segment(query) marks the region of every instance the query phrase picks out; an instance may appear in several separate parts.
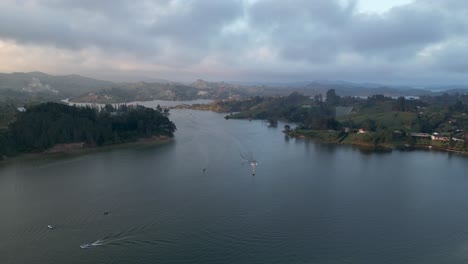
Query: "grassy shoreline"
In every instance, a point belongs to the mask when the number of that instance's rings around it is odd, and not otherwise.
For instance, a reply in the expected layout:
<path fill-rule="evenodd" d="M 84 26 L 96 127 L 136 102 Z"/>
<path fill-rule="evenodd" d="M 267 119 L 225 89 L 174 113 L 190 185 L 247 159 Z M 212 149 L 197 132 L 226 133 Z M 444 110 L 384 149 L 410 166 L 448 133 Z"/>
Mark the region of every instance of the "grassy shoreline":
<path fill-rule="evenodd" d="M 431 150 L 447 152 L 468 156 L 468 151 L 461 150 L 437 145 L 418 142 L 412 144 L 404 143 L 407 141 L 402 139 L 386 141 L 387 142 L 367 142 L 362 139 L 367 134 L 358 135 L 360 134 L 350 134 L 343 139 L 341 139 L 342 136 L 339 131 L 317 130 L 303 130 L 295 131 L 291 130 L 289 131 L 284 131 L 285 134 L 291 137 L 316 140 L 321 143 L 343 145 L 350 145 L 365 149 L 366 150 L 373 150 L 377 151 L 384 150 L 390 151 L 395 150 Z"/>
<path fill-rule="evenodd" d="M 161 136 L 154 136 L 150 138 L 141 138 L 135 141 L 112 144 L 100 146 L 88 146 L 84 145 L 79 148 L 75 147 L 69 148 L 61 148 L 61 150 L 54 150 L 55 146 L 47 150 L 41 152 L 33 153 L 21 153 L 17 155 L 8 157 L 4 157 L 3 159 L 0 159 L 0 165 L 2 165 L 19 160 L 34 160 L 40 158 L 53 158 L 70 157 L 84 155 L 121 149 L 158 146 L 159 145 L 167 144 L 175 140 L 173 137 Z M 82 143 L 71 143 L 69 144 L 60 144 L 63 145 L 77 145 Z"/>

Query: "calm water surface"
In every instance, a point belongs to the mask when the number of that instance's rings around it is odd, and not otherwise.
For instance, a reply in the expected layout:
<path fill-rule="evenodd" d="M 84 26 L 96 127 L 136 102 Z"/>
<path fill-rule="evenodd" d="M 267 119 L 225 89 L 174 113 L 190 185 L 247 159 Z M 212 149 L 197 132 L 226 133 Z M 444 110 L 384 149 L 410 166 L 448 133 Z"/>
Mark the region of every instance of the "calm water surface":
<path fill-rule="evenodd" d="M 435 152 L 396 152 L 380 154 L 365 154 L 352 147 L 317 144 L 310 141 L 286 139 L 280 128 L 268 128 L 260 121 L 226 120 L 217 113 L 180 110 L 172 111 L 171 118 L 179 128 L 173 142 L 159 146 L 122 149 L 64 158 L 45 158 L 14 161 L 0 166 L 0 264 L 33 263 L 318 263 L 422 263 L 468 263 L 468 158 Z M 239 152 L 252 151 L 259 162 L 256 176 L 250 175 L 250 168 L 242 165 Z M 94 242 L 94 246 L 81 250 L 80 245 Z M 48 223 L 57 227 L 53 230 L 47 229 Z"/>

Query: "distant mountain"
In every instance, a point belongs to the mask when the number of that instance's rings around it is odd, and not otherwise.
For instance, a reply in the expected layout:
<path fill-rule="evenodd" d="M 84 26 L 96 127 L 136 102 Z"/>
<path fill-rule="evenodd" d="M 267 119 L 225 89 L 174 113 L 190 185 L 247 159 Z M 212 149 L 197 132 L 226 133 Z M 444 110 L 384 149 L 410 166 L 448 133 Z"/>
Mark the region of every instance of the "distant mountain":
<path fill-rule="evenodd" d="M 428 86 L 424 88 L 435 92 L 464 92 L 462 91 L 466 92 L 468 89 L 468 85 L 440 85 L 436 86 Z"/>
<path fill-rule="evenodd" d="M 136 101 L 161 100 L 184 100 L 207 99 L 217 100 L 226 99 L 236 99 L 247 98 L 252 96 L 273 95 L 286 95 L 290 93 L 290 90 L 286 90 L 280 91 L 273 88 L 256 87 L 235 85 L 223 82 L 208 82 L 200 79 L 190 84 L 182 84 L 173 82 L 169 83 L 148 83 L 144 82 L 130 83 L 123 83 L 115 84 L 109 89 L 104 89 L 83 94 L 70 100 L 71 102 L 114 103 Z"/>
<path fill-rule="evenodd" d="M 198 89 L 207 89 L 226 88 L 233 88 L 234 85 L 223 82 L 211 82 L 205 81 L 201 79 L 199 79 L 189 85 Z"/>
<path fill-rule="evenodd" d="M 18 72 L 8 74 L 0 73 L 0 90 L 11 90 L 16 92 L 20 92 L 34 94 L 40 93 L 44 95 L 50 94 L 50 96 L 57 96 L 62 98 L 76 96 L 88 92 L 94 91 L 111 87 L 114 83 L 107 81 L 103 81 L 77 75 L 70 75 L 56 76 L 50 75 L 40 72 L 30 72 L 26 73 Z"/>
<path fill-rule="evenodd" d="M 320 93 L 324 94 L 327 90 L 331 89 L 335 89 L 336 93 L 341 96 L 368 96 L 377 94 L 381 94 L 392 97 L 399 96 L 418 96 L 427 95 L 431 94 L 431 91 L 423 89 L 417 89 L 409 87 L 399 86 L 387 86 L 376 84 L 360 84 L 345 82 L 335 83 L 325 82 L 312 82 L 306 86 L 306 89 L 314 90 Z"/>
<path fill-rule="evenodd" d="M 162 84 L 173 83 L 170 81 L 165 79 L 149 77 L 143 77 L 138 79 L 134 82 L 138 82 L 153 83 L 158 83 Z M 133 82 L 131 79 L 130 82 Z"/>
<path fill-rule="evenodd" d="M 450 93 L 468 93 L 468 85 L 444 85 L 420 86 L 416 87 L 405 85 L 389 85 L 385 84 L 364 82 L 362 83 L 357 83 L 339 80 L 316 80 L 314 81 L 286 82 L 231 82 L 232 84 L 236 84 L 237 86 L 273 88 L 283 90 L 287 89 L 299 91 L 306 94 L 315 94 L 320 93 L 324 94 L 328 89 L 335 89 L 337 93 L 342 96 L 367 96 L 377 94 L 383 94 L 389 96 L 419 96 L 445 92 Z"/>
<path fill-rule="evenodd" d="M 437 86 L 430 86 L 422 88 L 415 88 L 408 86 L 391 86 L 374 83 L 356 83 L 338 80 L 338 81 L 323 80 L 306 82 L 302 81 L 294 82 L 211 82 L 199 79 L 192 83 L 183 84 L 150 77 L 151 82 L 133 82 L 119 83 L 94 79 L 74 74 L 57 76 L 47 74 L 40 72 L 17 72 L 9 74 L 0 73 L 0 101 L 13 101 L 17 104 L 23 104 L 31 102 L 55 101 L 71 97 L 71 101 L 80 102 L 110 103 L 130 101 L 167 100 L 222 99 L 247 98 L 253 96 L 280 96 L 287 95 L 294 91 L 296 91 L 308 96 L 319 94 L 325 95 L 329 89 L 334 89 L 339 96 L 368 96 L 378 94 L 394 97 L 399 96 L 412 96 L 435 95 L 443 93 L 468 93 L 468 86 L 457 85 Z"/>
<path fill-rule="evenodd" d="M 207 99 L 204 93 L 200 94 L 198 89 L 194 87 L 175 83 L 155 83 L 138 82 L 134 83 L 119 83 L 113 84 L 111 88 L 102 89 L 82 94 L 69 100 L 72 102 L 113 103 L 137 101 L 162 100 L 184 100 L 203 99 Z"/>

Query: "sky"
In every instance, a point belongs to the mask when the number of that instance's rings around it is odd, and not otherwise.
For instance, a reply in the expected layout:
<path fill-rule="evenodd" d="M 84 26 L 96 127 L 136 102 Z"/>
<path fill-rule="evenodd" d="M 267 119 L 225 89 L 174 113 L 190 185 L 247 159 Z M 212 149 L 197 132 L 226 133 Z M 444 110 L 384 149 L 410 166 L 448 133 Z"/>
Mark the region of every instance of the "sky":
<path fill-rule="evenodd" d="M 437 84 L 465 84 L 468 80 L 468 1 L 464 0 L 225 0 L 142 0 L 138 1 L 116 0 L 0 0 L 0 72 L 40 71 L 52 74 L 79 74 L 96 78 L 120 81 L 163 79 L 175 81 L 192 81 L 199 78 L 212 81 L 296 82 L 319 80 L 341 80 L 357 82 L 374 82 L 390 84 L 424 85 Z"/>

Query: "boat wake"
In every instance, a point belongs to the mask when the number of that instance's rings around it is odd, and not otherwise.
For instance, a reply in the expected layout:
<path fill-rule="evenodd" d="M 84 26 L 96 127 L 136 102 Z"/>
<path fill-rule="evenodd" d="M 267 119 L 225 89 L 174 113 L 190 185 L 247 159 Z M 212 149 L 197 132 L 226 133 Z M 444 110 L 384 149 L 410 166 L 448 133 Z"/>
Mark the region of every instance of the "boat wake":
<path fill-rule="evenodd" d="M 104 241 L 105 240 L 98 240 L 92 243 L 87 243 L 80 245 L 80 248 L 85 249 L 91 248 L 92 247 L 99 246 L 103 245 Z"/>
<path fill-rule="evenodd" d="M 129 243 L 132 243 L 132 241 L 122 241 L 131 238 L 135 238 L 140 233 L 145 231 L 153 226 L 158 223 L 158 221 L 154 221 L 140 227 L 136 227 L 106 236 L 91 243 L 80 244 L 80 248 L 84 249 L 88 249 L 99 246 L 117 246 Z"/>
<path fill-rule="evenodd" d="M 107 245 L 129 238 L 130 237 L 121 237 L 123 238 L 108 239 L 104 238 L 91 243 L 87 243 L 80 245 L 80 248 L 84 249 L 88 249 L 93 247 Z"/>

